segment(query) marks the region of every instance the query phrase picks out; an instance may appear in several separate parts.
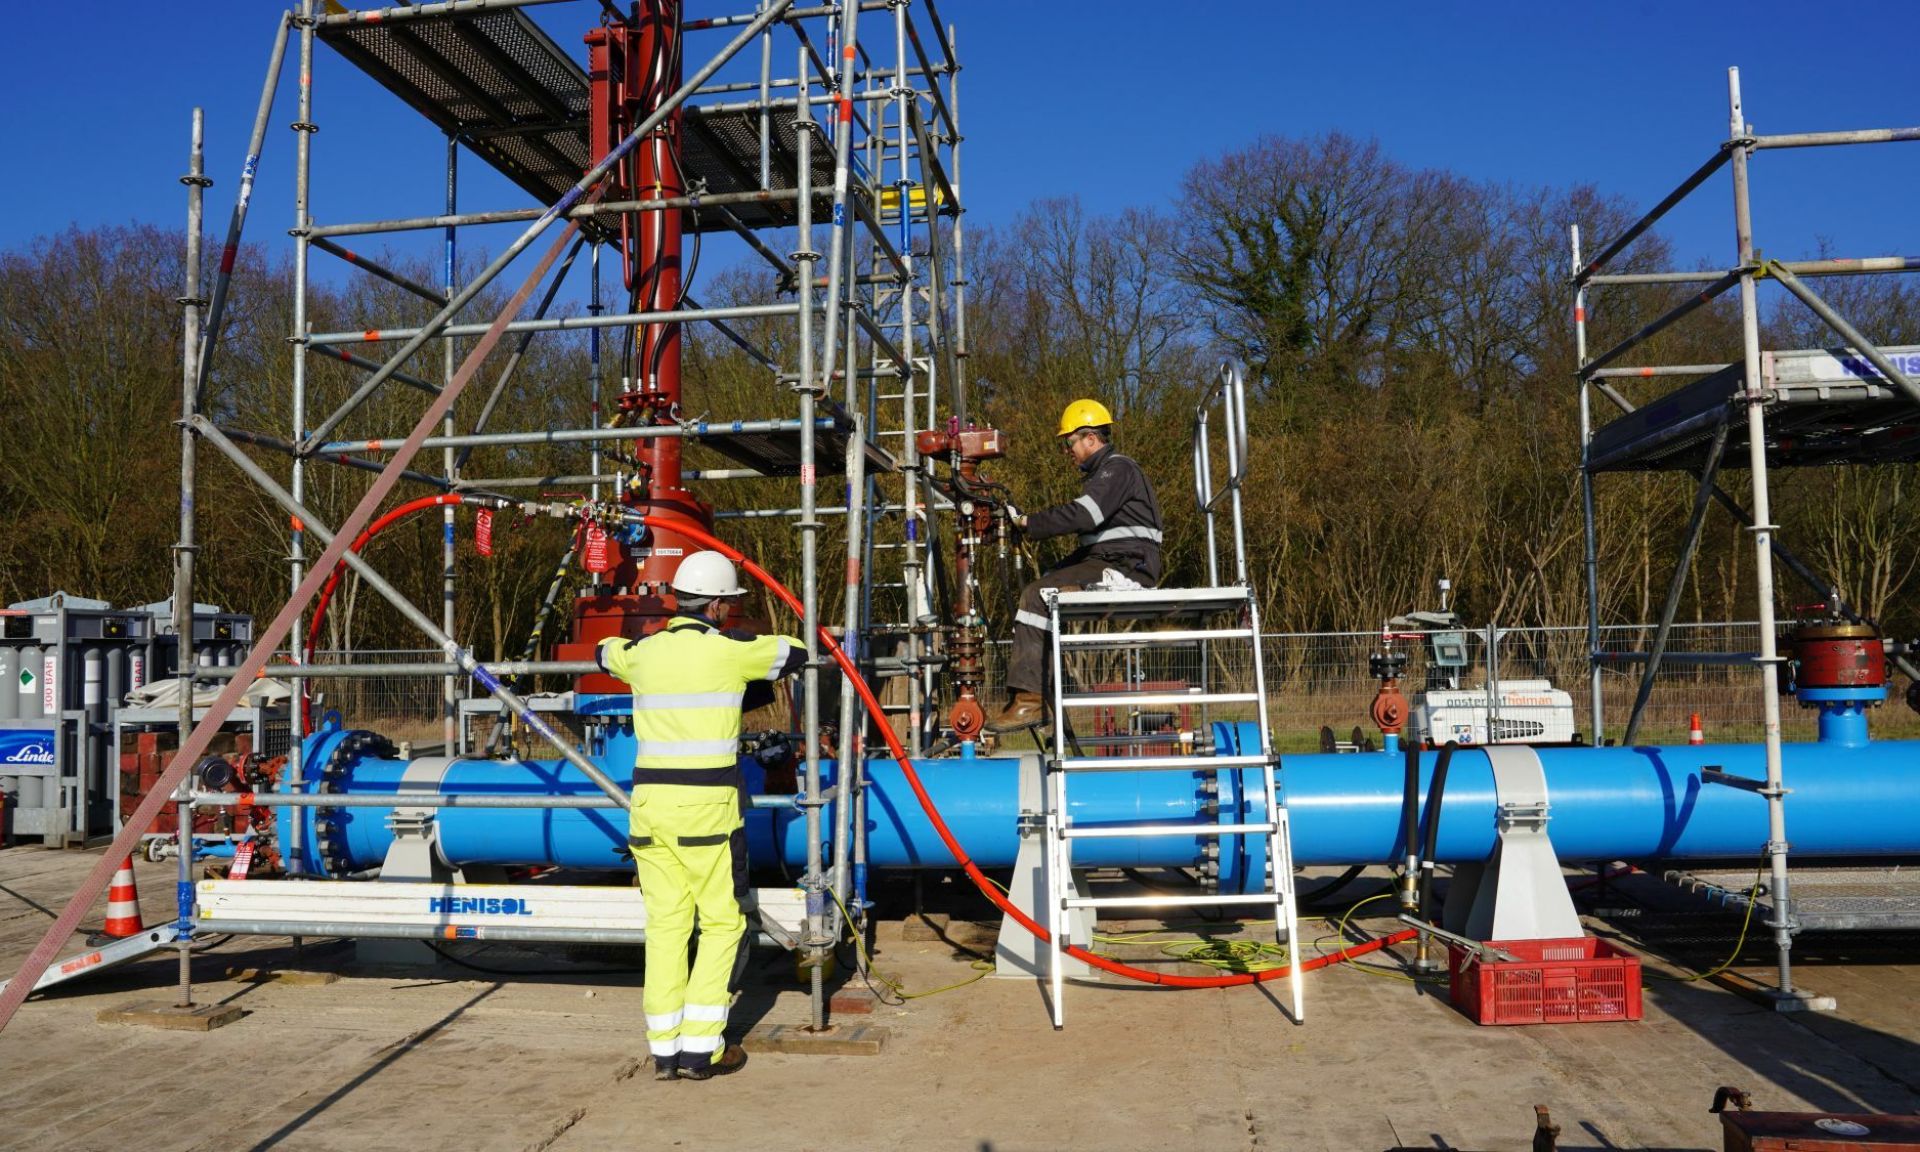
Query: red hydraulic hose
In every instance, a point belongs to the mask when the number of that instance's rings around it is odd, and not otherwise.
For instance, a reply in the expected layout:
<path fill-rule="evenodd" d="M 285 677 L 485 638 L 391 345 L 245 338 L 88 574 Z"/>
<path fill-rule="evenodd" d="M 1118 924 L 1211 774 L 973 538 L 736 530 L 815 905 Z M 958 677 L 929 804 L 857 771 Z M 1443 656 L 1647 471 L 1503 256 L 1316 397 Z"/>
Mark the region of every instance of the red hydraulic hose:
<path fill-rule="evenodd" d="M 928 795 L 909 757 L 863 677 L 824 627 L 818 629 L 819 639 L 857 691 L 899 765 L 918 802 L 949 852 L 987 899 L 1043 943 L 1051 939 L 1046 928 L 1019 909 L 996 888 L 958 842 Z M 1289 975 L 1290 965 L 1259 972 L 1206 977 L 1193 977 L 1157 972 L 1116 961 L 1068 943 L 1062 951 L 1094 967 L 1145 983 L 1186 988 L 1218 988 L 1251 984 Z M 723 541 L 684 521 L 644 518 L 649 526 L 668 528 L 734 560 L 804 619 L 804 607 L 798 598 L 777 579 Z M 1301 963 L 1301 972 L 1314 970 L 1406 941 L 1418 934 L 1410 928 Z"/>
<path fill-rule="evenodd" d="M 417 512 L 432 508 L 464 503 L 461 494 L 446 493 L 413 500 L 398 506 L 375 520 L 353 540 L 348 551 L 358 554 L 374 537 L 393 524 Z M 309 663 L 331 599 L 348 568 L 343 559 L 335 568 L 315 600 L 306 642 L 301 652 L 301 663 Z M 301 703 L 304 730 L 311 732 L 311 696 L 303 684 Z"/>

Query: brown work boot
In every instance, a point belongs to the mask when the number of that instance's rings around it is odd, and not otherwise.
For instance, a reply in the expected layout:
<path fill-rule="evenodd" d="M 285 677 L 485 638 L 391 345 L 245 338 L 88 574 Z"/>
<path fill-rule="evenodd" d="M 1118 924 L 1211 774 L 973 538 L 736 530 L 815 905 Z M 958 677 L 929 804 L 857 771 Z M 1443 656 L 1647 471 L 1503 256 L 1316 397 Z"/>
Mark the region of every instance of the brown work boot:
<path fill-rule="evenodd" d="M 702 1081 L 736 1072 L 747 1063 L 747 1054 L 740 1046 L 728 1044 L 707 1062 L 692 1067 L 688 1062 L 688 1053 L 682 1053 L 678 1074 L 680 1078 Z"/>
<path fill-rule="evenodd" d="M 1016 691 L 1002 711 L 987 723 L 987 730 L 997 733 L 1011 732 L 1034 727 L 1043 723 L 1045 719 L 1045 706 L 1038 692 Z"/>

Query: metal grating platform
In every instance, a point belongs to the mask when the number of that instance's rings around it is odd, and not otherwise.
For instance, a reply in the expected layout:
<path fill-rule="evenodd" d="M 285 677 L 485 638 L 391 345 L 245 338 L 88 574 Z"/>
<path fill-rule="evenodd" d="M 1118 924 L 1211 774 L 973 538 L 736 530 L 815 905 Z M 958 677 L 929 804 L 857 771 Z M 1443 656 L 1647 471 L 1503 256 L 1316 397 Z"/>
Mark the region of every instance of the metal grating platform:
<path fill-rule="evenodd" d="M 1866 361 L 1844 348 L 1763 353 L 1761 379 L 1771 395 L 1765 407 L 1768 467 L 1898 463 L 1920 460 L 1920 410 Z M 1744 366 L 1737 363 L 1651 402 L 1599 429 L 1593 436 L 1590 471 L 1698 470 L 1703 467 L 1711 438 L 1721 419 L 1731 421 L 1723 468 L 1744 467 L 1749 449 L 1744 395 Z M 1920 375 L 1920 346 L 1882 349 L 1908 376 Z"/>
<path fill-rule="evenodd" d="M 545 205 L 554 203 L 577 182 L 589 166 L 588 130 L 590 87 L 586 71 L 520 9 L 416 18 L 400 22 L 320 25 L 319 37 L 445 132 L 456 134 L 477 154 Z M 704 195 L 760 189 L 759 113 L 750 110 L 708 111 L 689 105 L 683 118 L 682 167 L 689 188 Z M 769 186 L 776 191 L 797 188 L 797 134 L 790 111 L 769 115 Z M 726 210 L 749 229 L 792 226 L 797 218 L 792 202 L 732 205 Z M 830 191 L 833 176 L 831 150 L 823 145 L 813 149 L 812 187 Z M 731 228 L 719 212 L 689 211 L 686 227 L 698 233 Z"/>
<path fill-rule="evenodd" d="M 1803 931 L 1882 931 L 1920 928 L 1920 868 L 1889 866 L 1849 867 L 1797 867 L 1790 869 L 1791 911 L 1794 920 Z M 1668 871 L 1665 878 L 1681 887 L 1699 893 L 1734 910 L 1743 911 L 1753 890 L 1754 871 L 1747 869 L 1734 871 Z M 1774 911 L 1764 879 L 1753 909 L 1757 920 L 1764 922 Z"/>
<path fill-rule="evenodd" d="M 800 473 L 800 434 L 798 430 L 770 432 L 735 432 L 723 424 L 704 425 L 696 438 L 697 442 L 740 464 L 753 468 L 769 477 L 795 477 Z M 852 420 L 835 410 L 832 425 L 816 431 L 815 446 L 816 468 L 820 473 L 831 474 L 844 471 L 853 430 Z M 866 470 L 869 475 L 894 472 L 898 468 L 895 459 L 883 449 L 869 442 L 865 444 Z"/>
<path fill-rule="evenodd" d="M 384 23 L 320 26 L 318 36 L 444 131 L 459 135 L 474 151 L 543 203 L 552 204 L 582 176 L 588 164 L 586 128 L 590 93 L 585 71 L 521 10 L 508 10 Z"/>
<path fill-rule="evenodd" d="M 759 114 L 751 110 L 708 111 L 691 105 L 683 118 L 682 167 L 689 186 L 707 194 L 754 191 L 759 189 Z M 797 188 L 797 133 L 791 113 L 783 110 L 769 115 L 769 187 L 775 191 Z M 731 205 L 727 210 L 748 228 L 789 227 L 797 223 L 796 205 L 790 200 L 764 203 Z M 811 188 L 830 191 L 834 180 L 831 149 L 817 139 L 810 153 Z M 711 217 L 703 218 L 696 210 L 687 222 L 693 231 L 713 231 L 727 226 Z"/>

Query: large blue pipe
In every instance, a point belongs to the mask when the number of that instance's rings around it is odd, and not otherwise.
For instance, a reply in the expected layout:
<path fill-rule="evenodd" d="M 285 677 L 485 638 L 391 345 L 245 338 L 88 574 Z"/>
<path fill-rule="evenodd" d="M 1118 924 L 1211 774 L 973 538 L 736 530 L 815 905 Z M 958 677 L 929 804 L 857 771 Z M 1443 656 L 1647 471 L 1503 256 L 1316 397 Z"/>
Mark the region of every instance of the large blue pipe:
<path fill-rule="evenodd" d="M 1767 838 L 1766 802 L 1754 793 L 1703 779 L 1708 768 L 1758 781 L 1764 778 L 1764 749 L 1756 744 L 1669 747 L 1539 749 L 1552 807 L 1549 834 L 1563 861 L 1758 856 Z M 1920 743 L 1831 741 L 1784 747 L 1789 837 L 1800 856 L 1920 855 Z M 1375 863 L 1397 860 L 1405 760 L 1397 753 L 1286 756 L 1280 772 L 1297 862 L 1305 866 Z M 438 818 L 441 853 L 451 864 L 552 864 L 581 869 L 626 865 L 624 818 L 615 810 L 444 809 Z M 1225 771 L 1217 802 L 1207 785 L 1215 773 L 1163 772 L 1078 775 L 1070 788 L 1075 822 L 1238 822 L 1256 819 L 1263 804 L 1256 771 Z M 963 847 L 986 868 L 1011 866 L 1019 844 L 1018 762 L 1010 758 L 916 760 L 919 776 Z M 946 868 L 954 865 L 893 760 L 869 762 L 869 861 L 876 868 Z M 1495 842 L 1495 795 L 1489 759 L 1478 749 L 1461 749 L 1450 767 L 1436 856 L 1442 863 L 1484 860 Z M 336 875 L 379 865 L 391 840 L 384 808 L 340 808 L 313 814 L 311 871 Z M 562 761 L 466 761 L 448 765 L 438 786 L 446 792 L 592 795 L 595 787 Z M 375 794 L 397 792 L 408 762 L 375 754 L 335 754 L 353 734 L 335 731 L 312 737 L 308 763 L 333 765 L 324 790 Z M 1193 866 L 1213 837 L 1090 838 L 1076 842 L 1075 861 L 1086 866 Z M 791 811 L 757 811 L 749 819 L 749 847 L 756 865 L 795 868 L 805 862 L 804 828 Z M 1257 844 L 1227 839 L 1220 865 L 1223 885 L 1258 875 Z M 631 760 L 631 738 L 617 736 L 587 750 L 616 777 Z M 1420 758 L 1423 796 L 1436 758 L 1428 752 Z M 1222 743 L 1229 746 L 1247 733 L 1222 726 Z"/>

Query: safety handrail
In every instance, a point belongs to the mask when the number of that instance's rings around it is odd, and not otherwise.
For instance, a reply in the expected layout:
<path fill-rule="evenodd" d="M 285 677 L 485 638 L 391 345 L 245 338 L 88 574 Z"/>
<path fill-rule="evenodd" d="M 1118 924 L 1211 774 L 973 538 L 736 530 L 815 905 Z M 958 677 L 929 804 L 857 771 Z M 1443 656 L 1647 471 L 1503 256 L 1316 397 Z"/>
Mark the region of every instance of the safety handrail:
<path fill-rule="evenodd" d="M 1248 581 L 1241 490 L 1247 472 L 1250 447 L 1246 419 L 1244 369 L 1237 361 L 1224 361 L 1214 382 L 1203 394 L 1195 410 L 1193 456 L 1196 503 L 1205 520 L 1209 584 L 1220 585 L 1215 514 L 1222 499 L 1230 497 L 1236 580 L 1242 585 Z M 1224 483 L 1216 490 L 1212 471 L 1210 439 L 1210 409 L 1217 401 L 1223 406 L 1227 471 Z"/>

